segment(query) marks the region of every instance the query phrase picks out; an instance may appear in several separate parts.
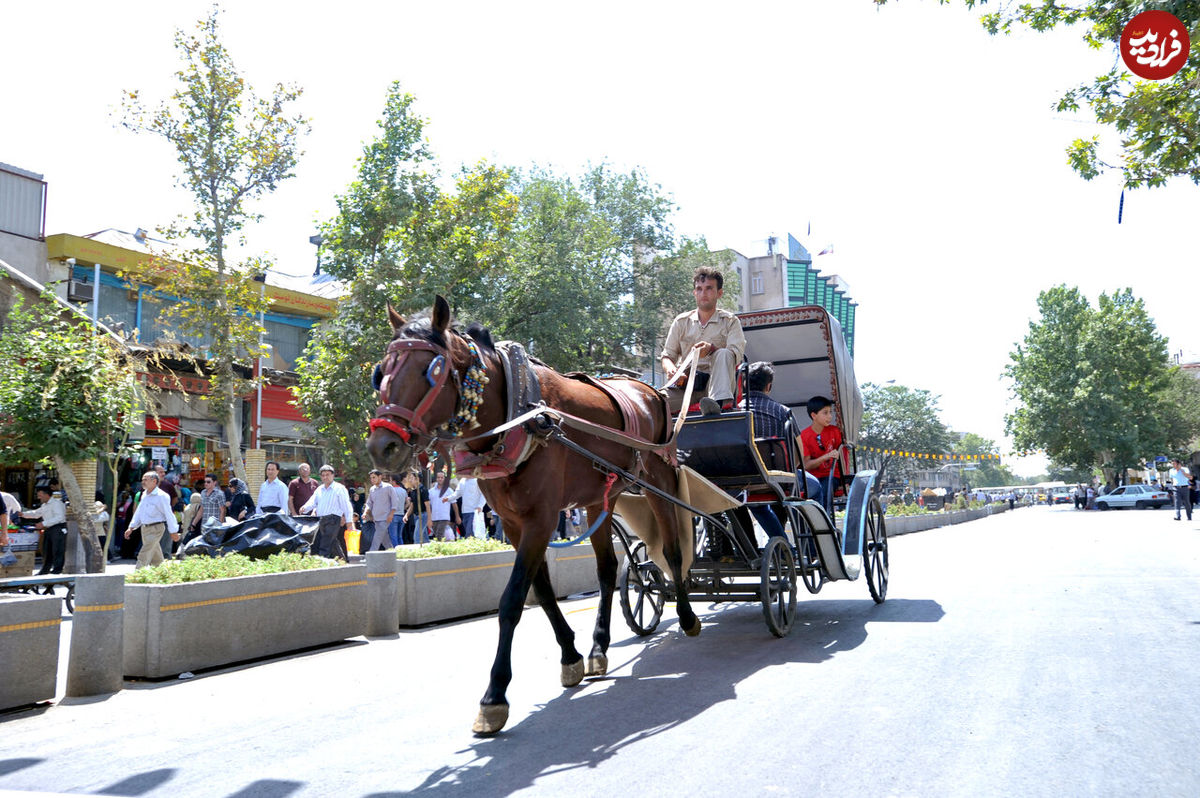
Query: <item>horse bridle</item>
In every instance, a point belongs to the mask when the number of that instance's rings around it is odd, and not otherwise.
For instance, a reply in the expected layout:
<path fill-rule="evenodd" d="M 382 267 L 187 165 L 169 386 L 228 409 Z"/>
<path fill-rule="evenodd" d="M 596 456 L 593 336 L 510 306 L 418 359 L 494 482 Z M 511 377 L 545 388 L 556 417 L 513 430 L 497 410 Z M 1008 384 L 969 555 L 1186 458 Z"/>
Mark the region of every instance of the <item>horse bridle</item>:
<path fill-rule="evenodd" d="M 373 375 L 373 386 L 383 402 L 377 409 L 374 418 L 370 420 L 369 427 L 372 432 L 379 428 L 384 428 L 396 435 L 411 449 L 428 449 L 438 437 L 438 428 L 430 430 L 424 420 L 425 414 L 438 399 L 446 386 L 448 374 L 453 374 L 456 393 L 461 396 L 460 376 L 454 367 L 446 349 L 428 341 L 417 339 L 403 339 L 390 342 L 387 351 L 387 356 L 397 355 L 385 374 L 380 363 L 376 365 Z M 434 353 L 434 357 L 426 370 L 425 376 L 430 388 L 414 408 L 410 409 L 388 401 L 388 396 L 393 380 L 397 377 L 407 358 L 413 351 L 429 351 Z M 421 445 L 420 437 L 429 439 Z"/>

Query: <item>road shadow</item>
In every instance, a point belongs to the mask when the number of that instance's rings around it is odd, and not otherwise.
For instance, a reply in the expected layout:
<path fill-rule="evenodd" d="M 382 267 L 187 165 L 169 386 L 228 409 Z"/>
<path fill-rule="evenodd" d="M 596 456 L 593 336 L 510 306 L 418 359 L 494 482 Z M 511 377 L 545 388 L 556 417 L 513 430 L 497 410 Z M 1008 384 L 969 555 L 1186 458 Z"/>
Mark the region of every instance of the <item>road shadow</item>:
<path fill-rule="evenodd" d="M 0 776 L 7 775 L 39 764 L 46 760 L 38 758 L 15 758 L 13 759 L 0 760 Z"/>
<path fill-rule="evenodd" d="M 801 601 L 796 624 L 787 638 L 774 638 L 766 629 L 758 605 L 717 605 L 701 616 L 705 626 L 699 638 L 688 638 L 668 623 L 632 661 L 616 666 L 604 679 L 586 682 L 604 689 L 568 689 L 494 738 L 475 739 L 467 749 L 475 758 L 464 765 L 438 768 L 412 791 L 371 793 L 365 798 L 390 798 L 403 795 L 457 796 L 504 795 L 534 786 L 542 775 L 595 768 L 622 749 L 690 721 L 721 702 L 737 699 L 737 684 L 765 668 L 792 663 L 821 663 L 862 644 L 868 636 L 868 624 L 894 622 L 937 623 L 945 614 L 937 602 L 930 600 L 893 600 L 879 606 L 870 601 Z M 704 664 L 720 659 L 720 669 L 708 668 Z"/>

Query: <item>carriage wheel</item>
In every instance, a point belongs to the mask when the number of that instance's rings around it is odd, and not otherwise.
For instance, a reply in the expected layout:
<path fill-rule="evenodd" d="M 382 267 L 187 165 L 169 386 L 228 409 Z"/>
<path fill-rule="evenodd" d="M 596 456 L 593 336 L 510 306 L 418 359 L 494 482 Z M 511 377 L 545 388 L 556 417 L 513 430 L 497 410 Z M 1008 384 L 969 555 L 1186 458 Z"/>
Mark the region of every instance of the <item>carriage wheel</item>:
<path fill-rule="evenodd" d="M 654 632 L 659 623 L 666 600 L 667 586 L 662 573 L 658 566 L 649 559 L 645 543 L 639 541 L 632 549 L 633 562 L 626 558 L 618 575 L 617 584 L 622 612 L 629 628 L 637 635 L 645 636 Z"/>
<path fill-rule="evenodd" d="M 68 585 L 66 596 L 64 598 L 64 602 L 68 613 L 73 614 L 74 610 L 74 602 L 75 586 L 74 583 Z"/>
<path fill-rule="evenodd" d="M 810 535 L 806 536 L 808 531 L 807 525 L 799 511 L 793 508 L 788 509 L 789 522 L 791 523 L 798 561 L 796 566 L 801 580 L 808 592 L 815 595 L 819 593 L 825 581 L 824 571 L 819 562 L 815 540 Z"/>
<path fill-rule="evenodd" d="M 783 637 L 788 634 L 795 617 L 797 592 L 795 559 L 790 546 L 785 538 L 771 535 L 762 556 L 760 595 L 765 620 L 770 631 L 777 637 Z"/>
<path fill-rule="evenodd" d="M 869 500 L 866 516 L 866 542 L 863 560 L 865 573 L 870 593 L 875 603 L 881 603 L 885 600 L 888 583 L 889 569 L 888 548 L 884 515 L 877 496 Z"/>

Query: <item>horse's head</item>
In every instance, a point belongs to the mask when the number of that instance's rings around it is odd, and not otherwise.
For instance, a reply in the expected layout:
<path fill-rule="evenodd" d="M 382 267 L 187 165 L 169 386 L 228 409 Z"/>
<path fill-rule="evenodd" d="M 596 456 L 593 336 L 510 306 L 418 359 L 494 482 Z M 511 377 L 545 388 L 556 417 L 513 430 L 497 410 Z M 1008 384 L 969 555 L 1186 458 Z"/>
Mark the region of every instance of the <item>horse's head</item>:
<path fill-rule="evenodd" d="M 429 449 L 440 440 L 452 440 L 473 423 L 487 379 L 479 353 L 474 343 L 452 329 L 450 306 L 442 296 L 436 296 L 431 319 L 408 322 L 389 306 L 388 312 L 393 335 L 384 358 L 375 368 L 372 385 L 379 394 L 380 406 L 371 422 L 367 448 L 376 467 L 395 473 L 405 470 L 416 452 Z"/>

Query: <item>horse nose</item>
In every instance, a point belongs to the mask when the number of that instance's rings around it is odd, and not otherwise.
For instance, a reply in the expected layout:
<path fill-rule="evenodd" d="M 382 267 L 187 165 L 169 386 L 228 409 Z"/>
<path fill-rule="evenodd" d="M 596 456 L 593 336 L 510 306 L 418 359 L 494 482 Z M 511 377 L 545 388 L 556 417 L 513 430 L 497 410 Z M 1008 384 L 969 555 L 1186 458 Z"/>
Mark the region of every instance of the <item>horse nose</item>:
<path fill-rule="evenodd" d="M 377 431 L 370 436 L 367 441 L 367 451 L 376 467 L 384 470 L 393 471 L 402 470 L 408 463 L 396 462 L 403 457 L 394 435 L 384 431 Z"/>

